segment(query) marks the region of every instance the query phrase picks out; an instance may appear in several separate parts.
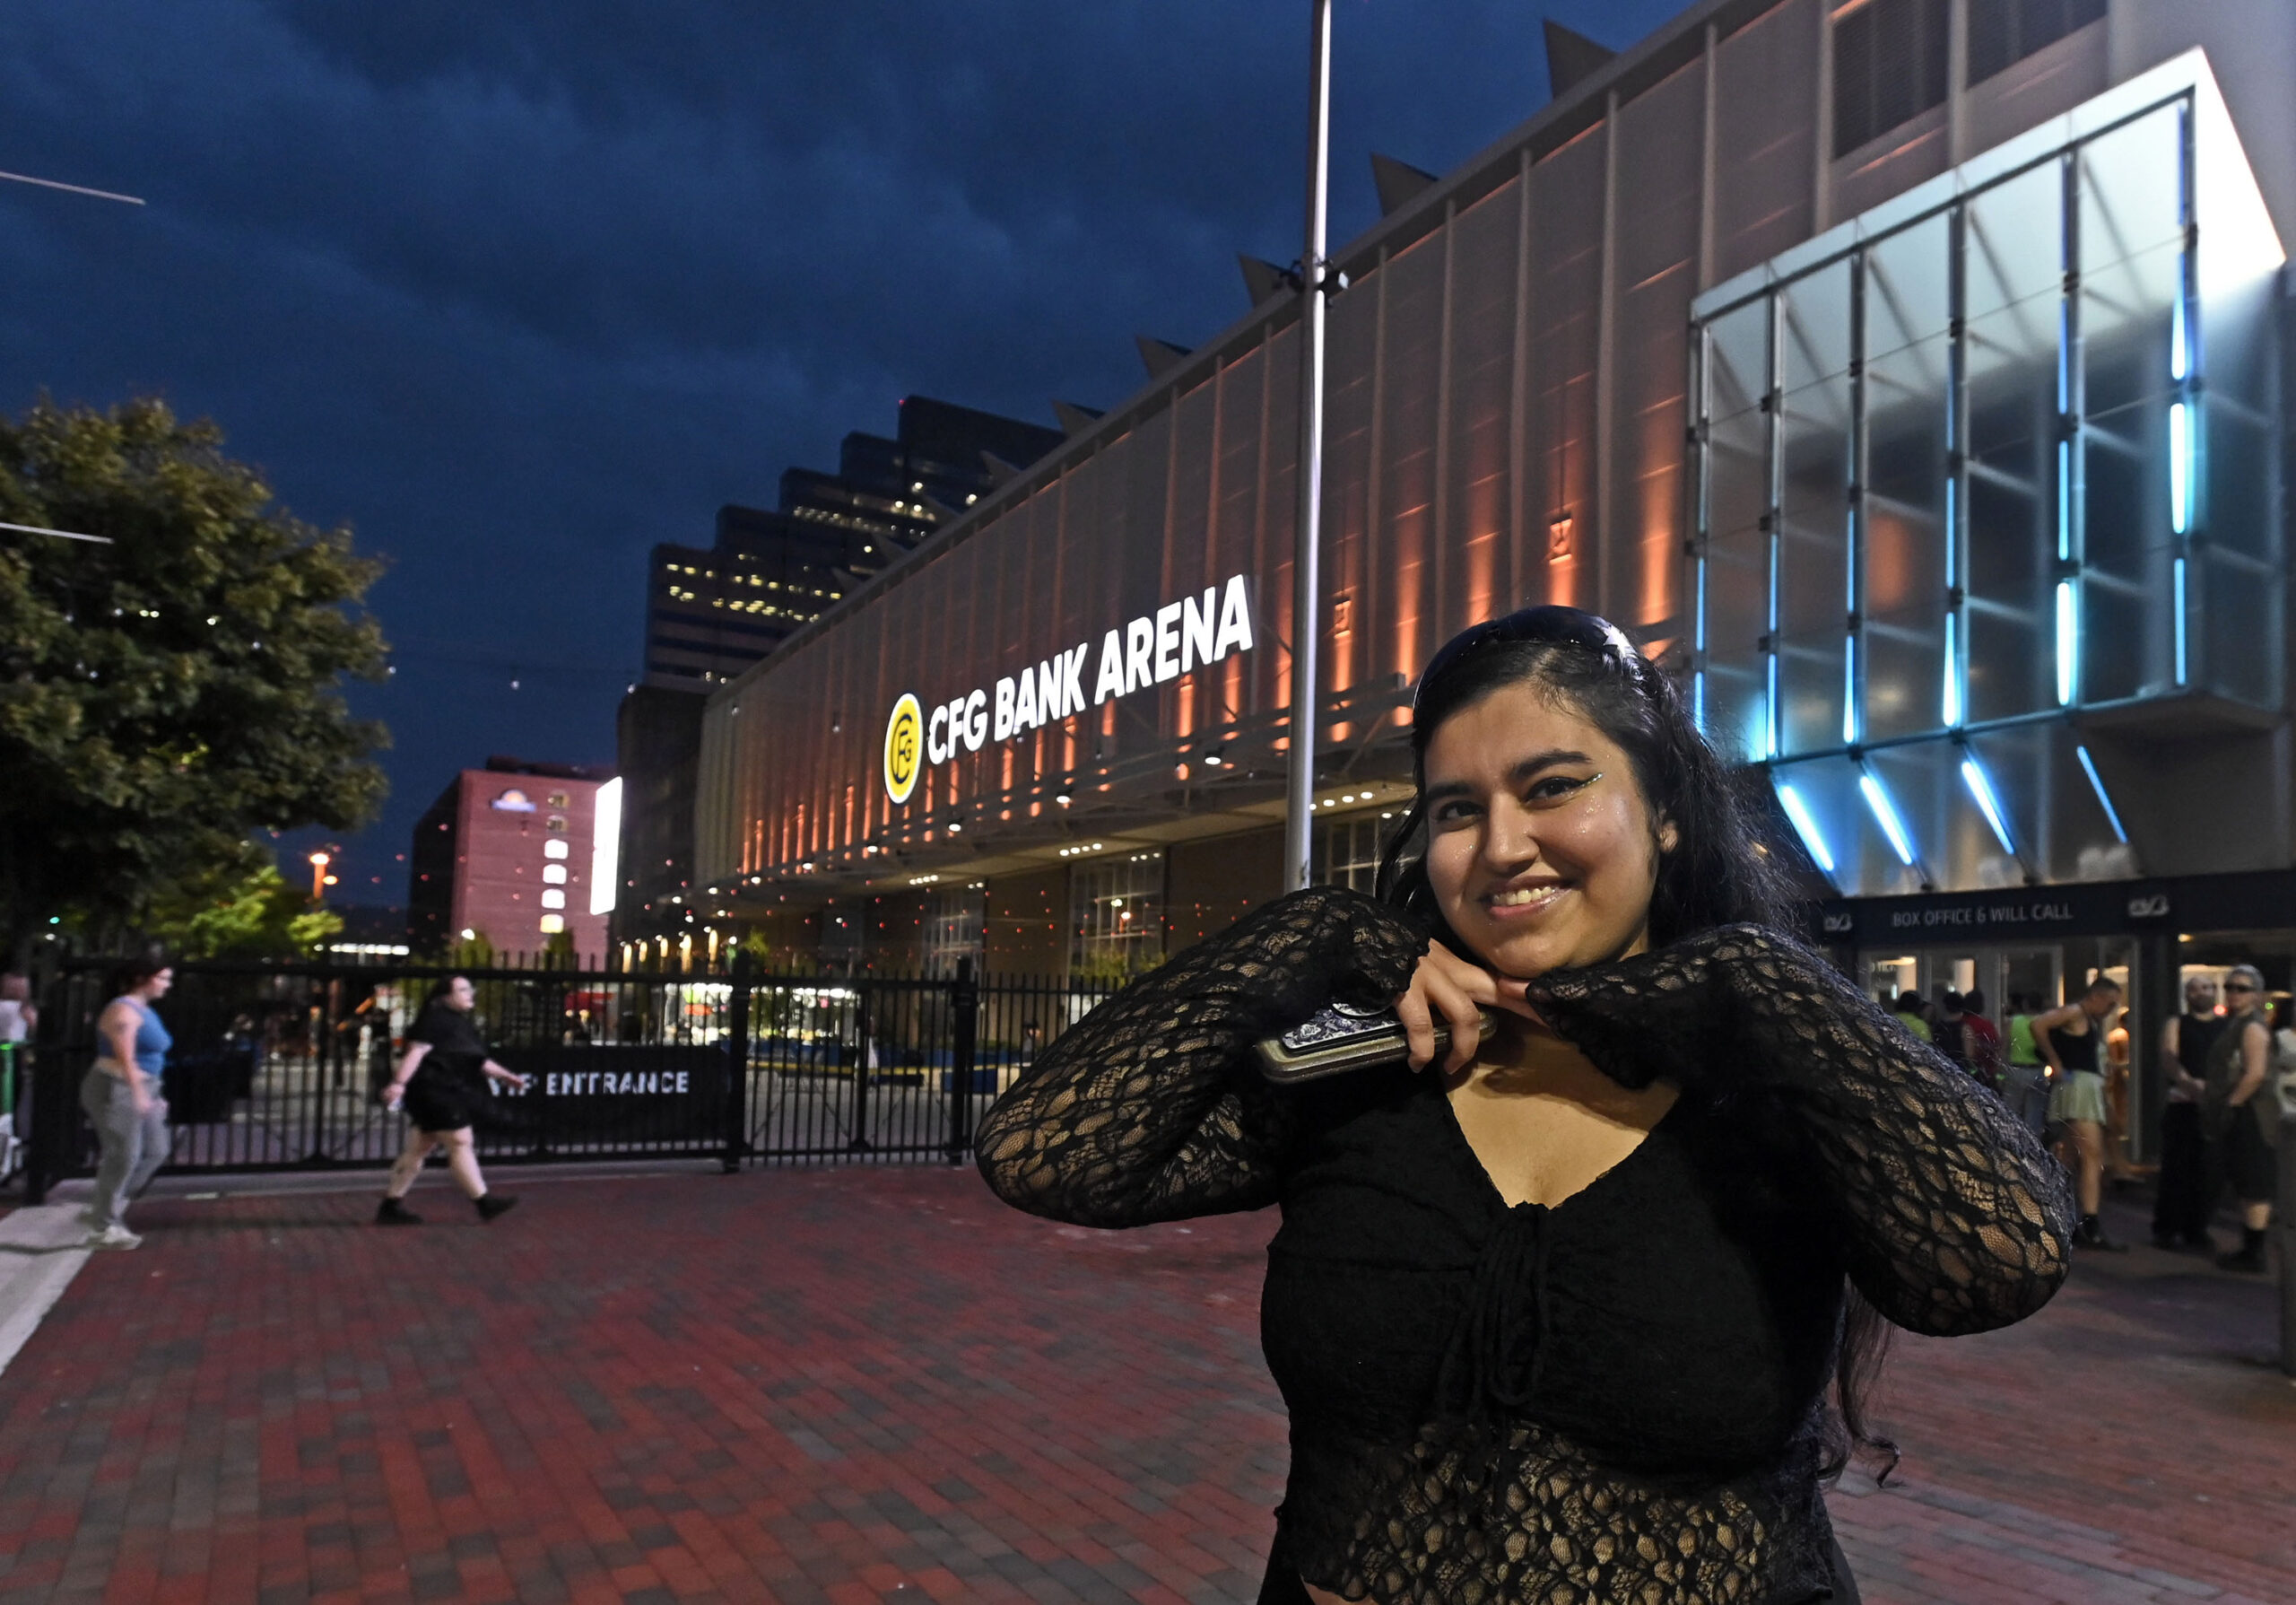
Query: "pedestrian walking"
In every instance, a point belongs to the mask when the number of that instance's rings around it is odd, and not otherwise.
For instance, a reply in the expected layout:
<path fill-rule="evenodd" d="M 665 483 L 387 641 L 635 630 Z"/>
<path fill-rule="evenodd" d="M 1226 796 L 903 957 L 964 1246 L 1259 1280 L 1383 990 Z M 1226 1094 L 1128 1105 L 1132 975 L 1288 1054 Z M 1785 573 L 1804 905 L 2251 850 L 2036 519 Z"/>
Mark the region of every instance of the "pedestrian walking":
<path fill-rule="evenodd" d="M 97 1017 L 98 1055 L 81 1084 L 81 1103 L 98 1135 L 100 1153 L 93 1198 L 82 1217 L 91 1232 L 85 1246 L 100 1249 L 135 1249 L 143 1240 L 125 1225 L 125 1210 L 167 1160 L 171 1145 L 167 1103 L 161 1091 L 164 1065 L 173 1038 L 152 1006 L 172 987 L 172 968 L 154 955 L 124 971 L 117 981 L 117 993 Z"/>
<path fill-rule="evenodd" d="M 2115 1012 L 2122 993 L 2118 983 L 2100 974 L 2092 981 L 2078 1000 L 2033 1016 L 2031 1025 L 2033 1042 L 2052 1074 L 2048 1118 L 2065 1126 L 2074 1155 L 2080 1222 L 2073 1241 L 2078 1247 L 2124 1252 L 2126 1245 L 2109 1239 L 2100 1219 L 2108 1113 L 2101 1058 L 2106 1020 Z"/>
<path fill-rule="evenodd" d="M 2152 1235 L 2153 1245 L 2163 1250 L 2214 1252 L 2208 1227 L 2214 1202 L 2209 1190 L 2210 1166 L 2200 1103 L 2211 1047 L 2224 1027 L 2215 1010 L 2219 994 L 2216 981 L 2203 973 L 2188 976 L 2184 982 L 2184 1012 L 2163 1025 L 2160 1047 L 2166 1084 L 2161 1129 L 2161 1145 Z"/>
<path fill-rule="evenodd" d="M 455 976 L 433 989 L 408 1034 L 404 1050 L 384 1097 L 388 1108 L 404 1107 L 411 1123 L 404 1146 L 394 1165 L 375 1220 L 381 1226 L 413 1226 L 422 1222 L 404 1202 L 431 1149 L 444 1147 L 455 1182 L 472 1201 L 482 1221 L 491 1221 L 514 1207 L 517 1199 L 489 1191 L 475 1153 L 474 1128 L 491 1101 L 489 1080 L 525 1089 L 529 1079 L 500 1065 L 491 1056 L 472 1019 L 476 990 L 467 977 Z"/>
<path fill-rule="evenodd" d="M 976 1154 L 991 1187 L 1017 1208 L 1082 1226 L 1126 1226 L 1282 1203 L 1261 1307 L 1265 1353 L 1290 1410 L 1292 1461 L 1261 1601 L 1855 1601 L 1856 1589 L 1820 1498 L 1820 1475 L 1867 1437 L 1862 1411 L 1885 1319 L 1934 1335 L 2002 1327 L 2039 1309 L 2065 1276 L 2072 1217 L 2061 1172 L 1994 1099 L 1789 937 L 1752 827 L 1672 684 L 1599 618 L 1549 606 L 1475 628 L 1443 647 L 1420 680 L 1412 720 L 1418 794 L 1381 866 L 1379 897 L 1327 885 L 1278 898 L 1131 985 L 1054 1040 L 981 1124 Z M 1258 1073 L 1254 1047 L 1336 1003 L 1395 1002 L 1402 1041 L 1395 1061 L 1281 1086 Z"/>
<path fill-rule="evenodd" d="M 2241 1211 L 2241 1247 L 2216 1260 L 2222 1269 L 2260 1274 L 2266 1270 L 2266 1244 L 2275 1191 L 2279 1111 L 2272 1083 L 2276 1055 L 2261 973 L 2251 966 L 2239 965 L 2228 973 L 2222 984 L 2227 1013 L 2226 1027 L 2211 1048 L 2202 1100 L 2203 1123 L 2216 1151 L 2221 1176 L 2229 1183 Z"/>

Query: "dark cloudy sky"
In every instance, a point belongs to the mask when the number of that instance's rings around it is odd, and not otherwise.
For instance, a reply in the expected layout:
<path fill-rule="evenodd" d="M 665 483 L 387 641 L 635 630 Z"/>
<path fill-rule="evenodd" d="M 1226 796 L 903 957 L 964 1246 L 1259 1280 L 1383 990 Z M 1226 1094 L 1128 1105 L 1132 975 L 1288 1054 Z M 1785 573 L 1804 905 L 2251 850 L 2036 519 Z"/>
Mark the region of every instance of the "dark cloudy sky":
<path fill-rule="evenodd" d="M 342 892 L 361 902 L 401 901 L 410 825 L 456 769 L 494 754 L 611 763 L 614 702 L 639 665 L 645 549 L 663 539 L 705 544 L 720 502 L 770 503 L 785 465 L 831 467 L 844 432 L 891 430 L 898 397 L 920 392 L 1049 423 L 1052 397 L 1107 406 L 1140 385 L 1135 331 L 1194 345 L 1244 310 L 1234 253 L 1296 257 L 1304 153 L 1306 0 L 12 0 L 0 10 L 0 168 L 148 196 L 140 210 L 0 183 L 0 407 L 161 393 L 186 414 L 213 416 L 297 514 L 352 529 L 391 569 L 370 599 L 396 648 L 396 677 L 352 702 L 392 728 L 391 798 L 378 824 L 351 842 Z M 1623 47 L 1681 8 L 1670 0 L 1336 0 L 1334 240 L 1346 240 L 1374 219 L 1368 151 L 1445 171 L 1545 100 L 1543 14 Z"/>

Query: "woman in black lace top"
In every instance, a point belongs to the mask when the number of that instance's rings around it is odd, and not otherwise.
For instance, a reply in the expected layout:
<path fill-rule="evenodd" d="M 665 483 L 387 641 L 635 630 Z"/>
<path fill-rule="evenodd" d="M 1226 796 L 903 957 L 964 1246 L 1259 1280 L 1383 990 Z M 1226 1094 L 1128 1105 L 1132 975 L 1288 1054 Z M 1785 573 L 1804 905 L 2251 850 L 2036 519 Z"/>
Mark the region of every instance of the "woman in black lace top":
<path fill-rule="evenodd" d="M 1382 899 L 1322 888 L 1278 899 L 1126 990 L 1055 1042 L 983 1121 L 977 1156 L 993 1188 L 1016 1207 L 1074 1224 L 1115 1227 L 1282 1204 L 1263 1299 L 1263 1347 L 1291 1412 L 1292 1463 L 1262 1601 L 1780 1605 L 1857 1598 L 1819 1493 L 1848 1436 L 1828 1398 L 1835 1378 L 1850 1422 L 1881 1317 L 1928 1335 L 1985 1331 L 2038 1310 L 2065 1276 L 2070 1214 L 2061 1174 L 2004 1106 L 1770 924 L 1764 856 L 1670 685 L 1600 619 L 1543 607 L 1467 632 L 1430 664 L 1413 707 L 1420 797 L 1385 870 Z M 1394 999 L 1412 1034 L 1411 1060 L 1277 1089 L 1257 1074 L 1250 1048 L 1337 999 Z M 1462 1044 L 1431 1066 L 1434 1017 Z M 1478 1007 L 1502 1027 L 1477 1050 Z"/>

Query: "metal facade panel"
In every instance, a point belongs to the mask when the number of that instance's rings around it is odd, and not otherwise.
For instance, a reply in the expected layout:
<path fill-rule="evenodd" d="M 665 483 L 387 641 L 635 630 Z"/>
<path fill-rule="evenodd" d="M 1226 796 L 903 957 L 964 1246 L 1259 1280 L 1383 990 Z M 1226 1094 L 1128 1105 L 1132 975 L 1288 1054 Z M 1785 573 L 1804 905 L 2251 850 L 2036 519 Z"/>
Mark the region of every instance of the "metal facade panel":
<path fill-rule="evenodd" d="M 1536 599 L 1593 607 L 1599 601 L 1593 542 L 1599 520 L 1595 479 L 1596 377 L 1598 363 L 1605 131 L 1598 126 L 1533 168 L 1530 396 L 1526 423 L 1526 515 L 1534 531 L 1544 531 L 1545 582 L 1525 587 Z"/>
<path fill-rule="evenodd" d="M 1721 41 L 1717 51 L 1717 277 L 1726 279 L 1809 237 L 1813 231 L 1820 28 L 1819 0 L 1790 0 Z"/>
<path fill-rule="evenodd" d="M 1622 192 L 1614 231 L 1612 294 L 1615 298 L 1613 396 L 1608 399 L 1613 439 L 1609 516 L 1605 520 L 1605 607 L 1654 647 L 1680 638 L 1683 625 L 1686 392 L 1689 304 L 1697 288 L 1705 90 L 1703 66 L 1692 65 L 1619 108 L 1615 121 Z M 1631 205 L 1622 188 L 1631 175 Z"/>

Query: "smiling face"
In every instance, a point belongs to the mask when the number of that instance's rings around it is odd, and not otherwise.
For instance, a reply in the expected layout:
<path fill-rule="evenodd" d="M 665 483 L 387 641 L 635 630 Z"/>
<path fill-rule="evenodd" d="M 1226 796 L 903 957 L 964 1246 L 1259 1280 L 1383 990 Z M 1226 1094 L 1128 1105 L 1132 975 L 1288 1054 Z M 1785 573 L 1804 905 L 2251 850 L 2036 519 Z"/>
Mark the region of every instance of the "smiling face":
<path fill-rule="evenodd" d="M 1479 959 L 1499 974 L 1526 980 L 1558 967 L 1583 965 L 1644 950 L 1659 854 L 1675 845 L 1672 823 L 1655 822 L 1624 753 L 1589 720 L 1534 684 L 1503 685 L 1452 714 L 1428 739 L 1423 763 L 1429 836 L 1426 867 L 1431 888 L 1449 927 Z"/>

